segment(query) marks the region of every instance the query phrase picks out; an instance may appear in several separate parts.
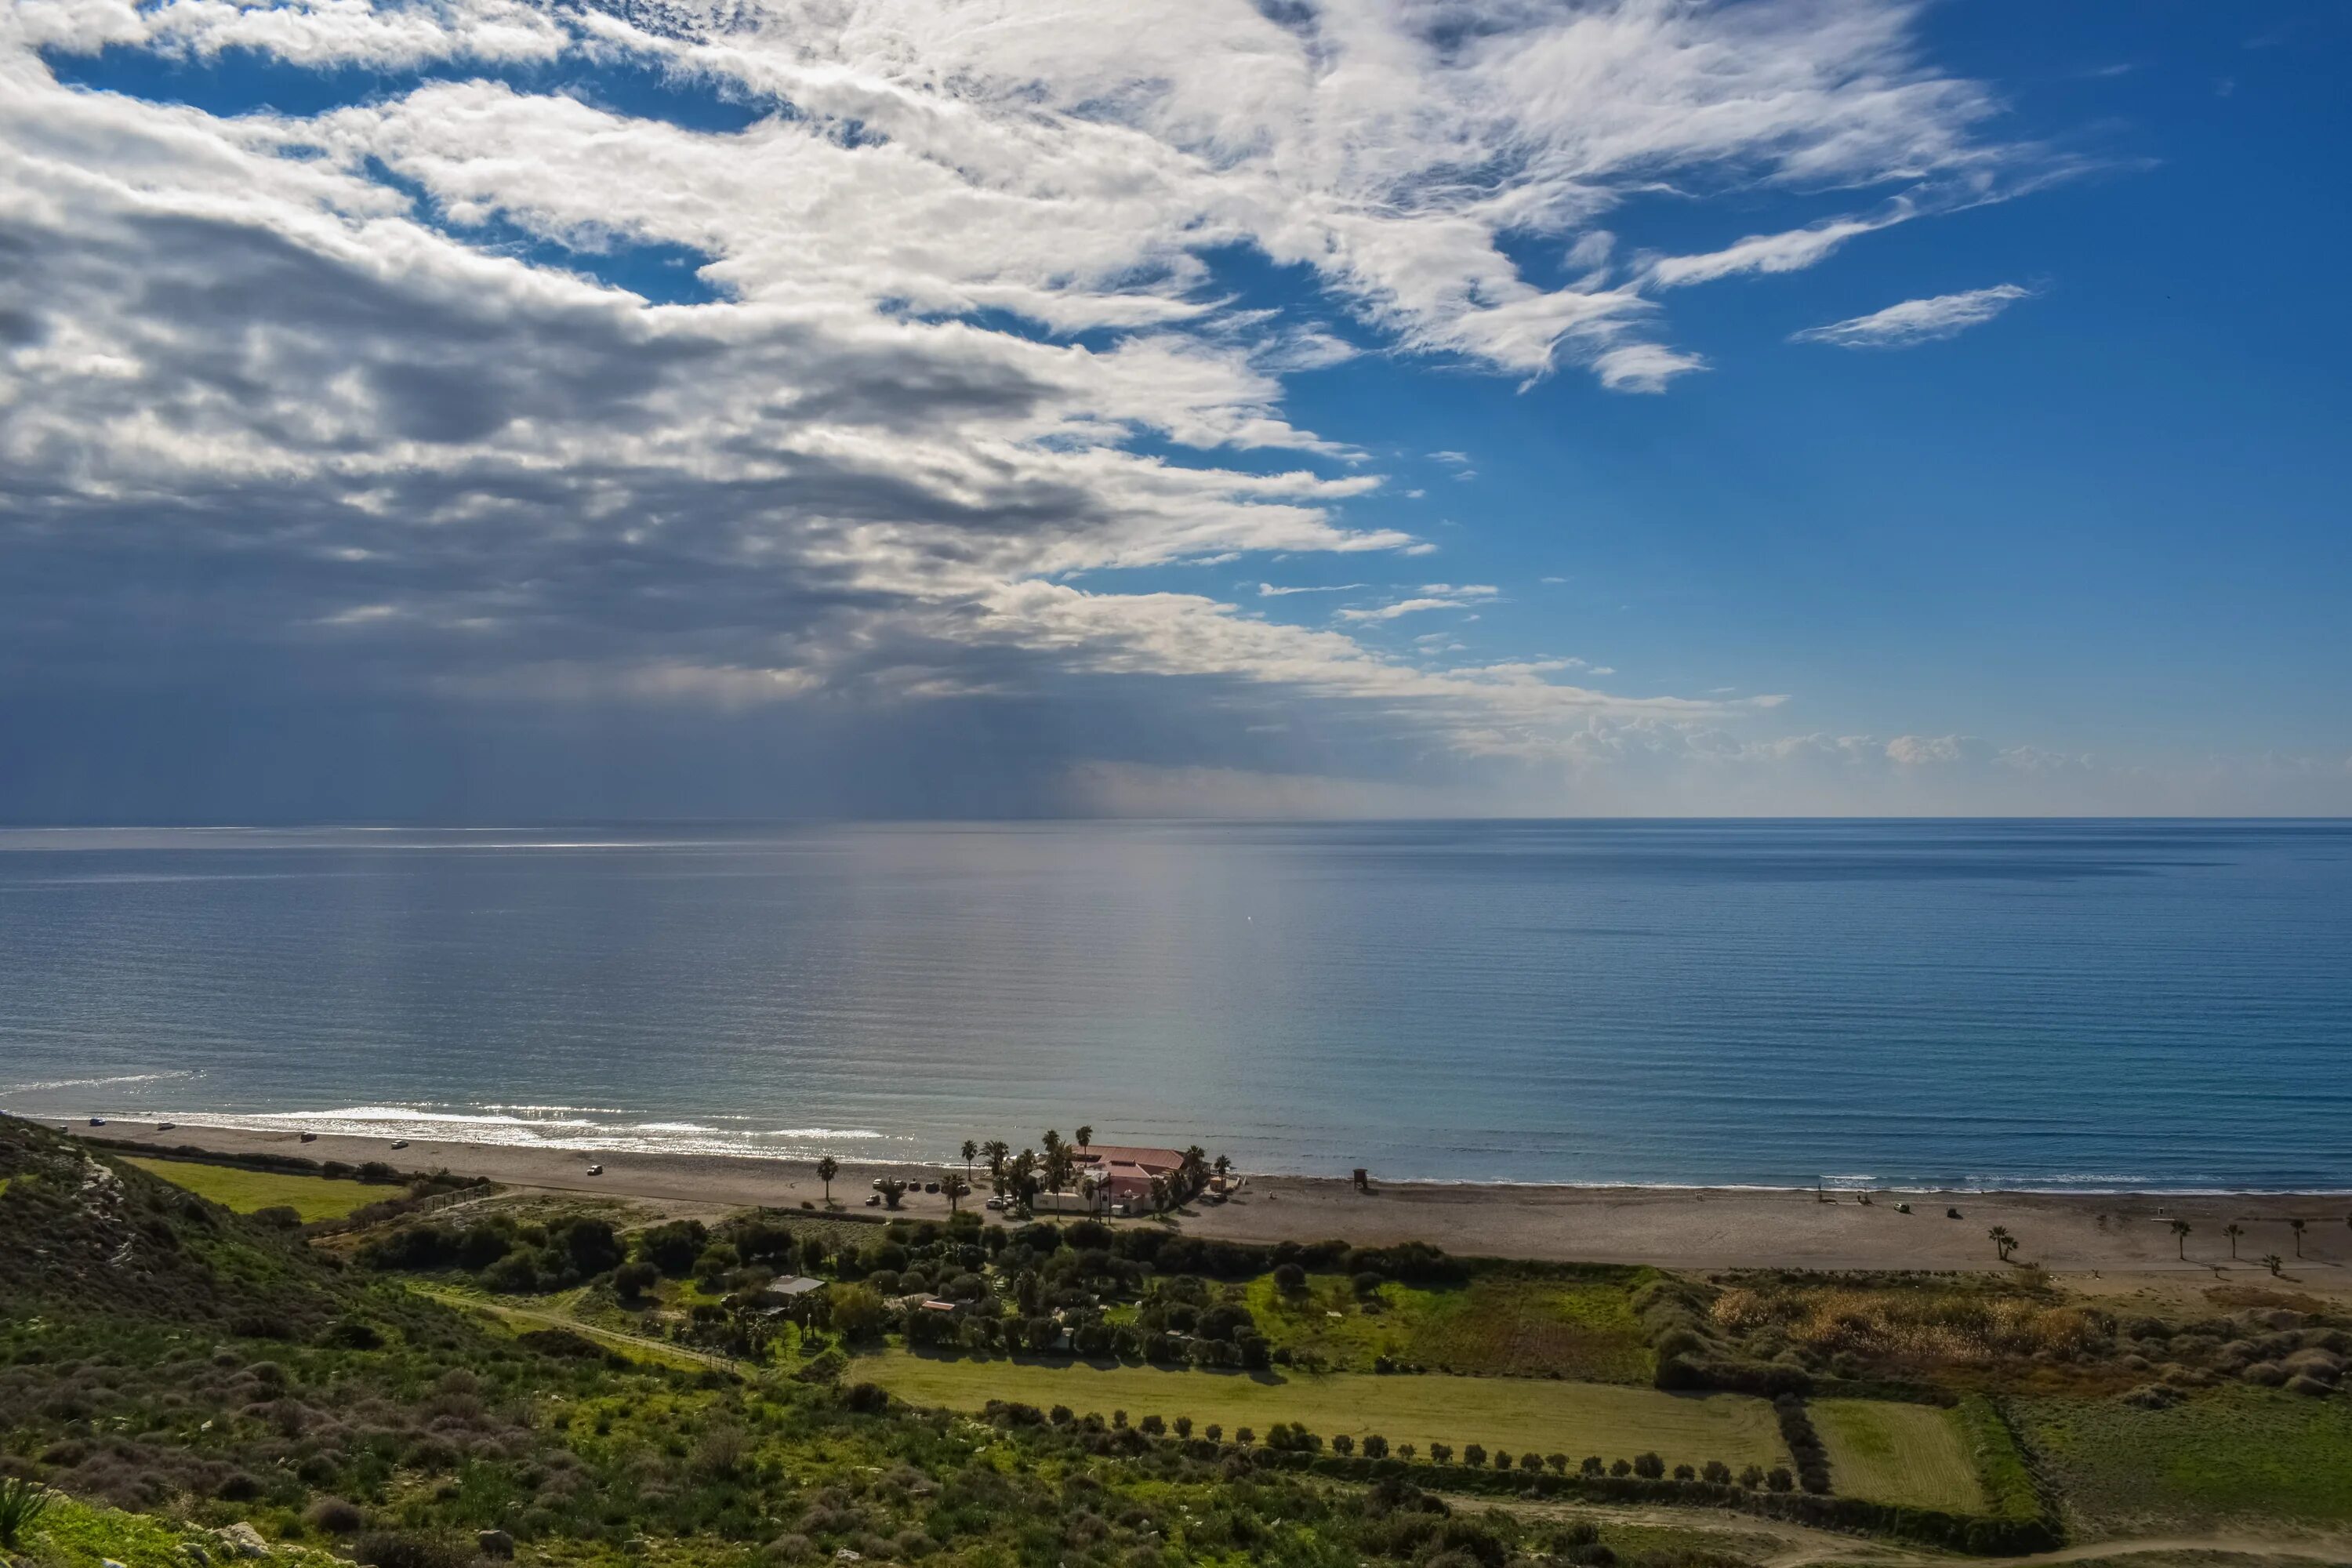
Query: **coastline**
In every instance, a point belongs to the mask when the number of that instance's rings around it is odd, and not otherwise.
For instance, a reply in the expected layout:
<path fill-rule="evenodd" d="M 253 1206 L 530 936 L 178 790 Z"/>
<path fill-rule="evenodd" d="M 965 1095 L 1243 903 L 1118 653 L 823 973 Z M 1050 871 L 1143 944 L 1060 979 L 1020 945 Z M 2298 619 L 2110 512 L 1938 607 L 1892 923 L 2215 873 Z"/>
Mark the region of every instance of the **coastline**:
<path fill-rule="evenodd" d="M 2016 1260 L 2065 1275 L 2193 1288 L 2229 1285 L 2331 1294 L 2352 1293 L 2352 1198 L 2336 1194 L 2199 1194 L 1871 1190 L 1864 1205 L 1854 1189 L 1828 1189 L 1826 1203 L 1811 1188 L 1591 1186 L 1374 1181 L 1367 1193 L 1337 1177 L 1252 1174 L 1231 1202 L 1193 1205 L 1179 1222 L 1188 1235 L 1259 1243 L 1342 1237 L 1363 1246 L 1424 1241 L 1458 1255 L 1654 1266 L 1691 1270 L 1766 1268 L 1995 1271 L 1988 1229 L 2002 1225 L 2021 1242 Z M 639 1201 L 667 1211 L 820 1205 L 824 1192 L 808 1162 L 695 1152 L 603 1152 L 419 1138 L 395 1152 L 385 1139 L 324 1134 L 305 1144 L 291 1131 L 110 1122 L 98 1135 L 125 1142 L 347 1162 L 384 1161 L 408 1171 L 441 1167 L 523 1189 Z M 857 1215 L 875 1174 L 906 1172 L 905 1163 L 843 1164 L 832 1197 Z M 946 1199 L 913 1191 L 900 1212 L 911 1218 L 942 1218 Z M 2259 1259 L 2273 1251 L 2288 1259 L 2283 1278 L 2273 1279 Z M 2190 1224 L 2186 1260 L 2171 1227 L 2175 1218 Z M 2222 1226 L 2246 1226 L 2232 1262 Z M 2287 1220 L 2306 1220 L 2298 1260 Z"/>

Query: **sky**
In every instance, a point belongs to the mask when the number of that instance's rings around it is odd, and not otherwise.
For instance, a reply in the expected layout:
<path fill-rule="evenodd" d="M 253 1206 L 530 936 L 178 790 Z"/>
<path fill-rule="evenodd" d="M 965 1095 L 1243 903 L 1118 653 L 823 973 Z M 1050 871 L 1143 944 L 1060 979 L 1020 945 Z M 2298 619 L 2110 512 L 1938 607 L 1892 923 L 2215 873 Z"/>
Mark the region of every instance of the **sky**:
<path fill-rule="evenodd" d="M 1070 816 L 2337 815 L 2352 810 L 2352 577 L 2344 470 L 2352 405 L 2344 7 L 1551 0 L 1098 0 L 16 1 L 0 9 L 0 819 L 20 822 Z"/>

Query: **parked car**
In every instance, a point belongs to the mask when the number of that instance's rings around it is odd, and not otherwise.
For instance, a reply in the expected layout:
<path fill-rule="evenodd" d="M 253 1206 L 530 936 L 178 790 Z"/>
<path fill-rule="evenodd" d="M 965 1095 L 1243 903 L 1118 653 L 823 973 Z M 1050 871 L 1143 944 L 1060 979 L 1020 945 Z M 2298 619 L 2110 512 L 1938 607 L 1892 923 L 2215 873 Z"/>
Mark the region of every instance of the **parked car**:
<path fill-rule="evenodd" d="M 156 1123 L 156 1131 L 160 1132 L 176 1130 L 176 1123 L 169 1121 Z"/>
<path fill-rule="evenodd" d="M 1006 1206 L 1003 1198 L 997 1196 L 992 1196 L 984 1202 L 984 1208 L 991 1211 L 1001 1211 Z"/>
<path fill-rule="evenodd" d="M 599 1176 L 604 1173 L 604 1168 L 601 1163 L 592 1163 L 587 1166 L 585 1173 L 591 1176 Z"/>
<path fill-rule="evenodd" d="M 409 1146 L 408 1141 L 402 1139 L 396 1139 L 391 1142 L 390 1147 L 394 1151 L 403 1150 Z"/>

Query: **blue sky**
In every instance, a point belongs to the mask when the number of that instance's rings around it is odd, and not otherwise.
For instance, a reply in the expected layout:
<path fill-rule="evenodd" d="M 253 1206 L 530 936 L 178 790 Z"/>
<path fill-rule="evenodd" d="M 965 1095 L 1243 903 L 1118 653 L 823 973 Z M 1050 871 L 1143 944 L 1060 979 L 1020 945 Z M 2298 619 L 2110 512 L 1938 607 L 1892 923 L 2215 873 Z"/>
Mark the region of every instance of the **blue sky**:
<path fill-rule="evenodd" d="M 7 153 L 0 194 L 1 479 L 3 814 L 18 819 L 1026 813 L 2337 813 L 2352 807 L 2342 446 L 2352 324 L 2340 289 L 2343 12 L 2334 7 L 1533 4 L 1089 9 L 888 0 L 635 13 L 489 0 L 305 7 L 50 0 L 0 25 Z"/>

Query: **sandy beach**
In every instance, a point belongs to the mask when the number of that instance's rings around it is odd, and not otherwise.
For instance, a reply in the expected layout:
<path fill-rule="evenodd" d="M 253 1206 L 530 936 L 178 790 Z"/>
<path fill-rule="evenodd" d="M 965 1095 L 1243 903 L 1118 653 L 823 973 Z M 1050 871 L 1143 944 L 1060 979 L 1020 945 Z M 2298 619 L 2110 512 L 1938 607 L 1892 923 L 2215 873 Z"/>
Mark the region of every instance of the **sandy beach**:
<path fill-rule="evenodd" d="M 1341 1237 L 1362 1245 L 1423 1240 L 1460 1255 L 1639 1264 L 1697 1270 L 1775 1267 L 1828 1269 L 1987 1269 L 1998 1267 L 1987 1230 L 2003 1225 L 2021 1241 L 2016 1261 L 2040 1265 L 2096 1289 L 2092 1277 L 2126 1276 L 2130 1286 L 2234 1283 L 2330 1293 L 2352 1292 L 2352 1196 L 2253 1194 L 2191 1195 L 1874 1192 L 1866 1205 L 1849 1191 L 1822 1203 L 1811 1189 L 1784 1190 L 1383 1184 L 1360 1193 L 1343 1179 L 1254 1175 L 1229 1203 L 1196 1205 L 1179 1221 L 1187 1233 L 1264 1243 Z M 447 1169 L 519 1187 L 635 1199 L 658 1206 L 799 1205 L 822 1201 L 823 1190 L 809 1163 L 700 1154 L 608 1153 L 419 1140 L 395 1152 L 384 1140 L 324 1136 L 304 1144 L 290 1132 L 113 1123 L 98 1135 L 114 1140 L 358 1163 L 380 1159 L 405 1170 Z M 883 1169 L 845 1166 L 831 1186 L 835 1200 L 861 1215 L 870 1179 Z M 946 1199 L 910 1192 L 902 1211 L 921 1218 L 945 1215 Z M 2259 1259 L 2273 1251 L 2286 1260 L 2284 1279 L 2273 1280 Z M 2183 1260 L 2171 1220 L 2191 1225 Z M 2233 1263 L 2224 1226 L 2244 1226 Z M 2287 1220 L 2305 1219 L 2301 1260 Z"/>

